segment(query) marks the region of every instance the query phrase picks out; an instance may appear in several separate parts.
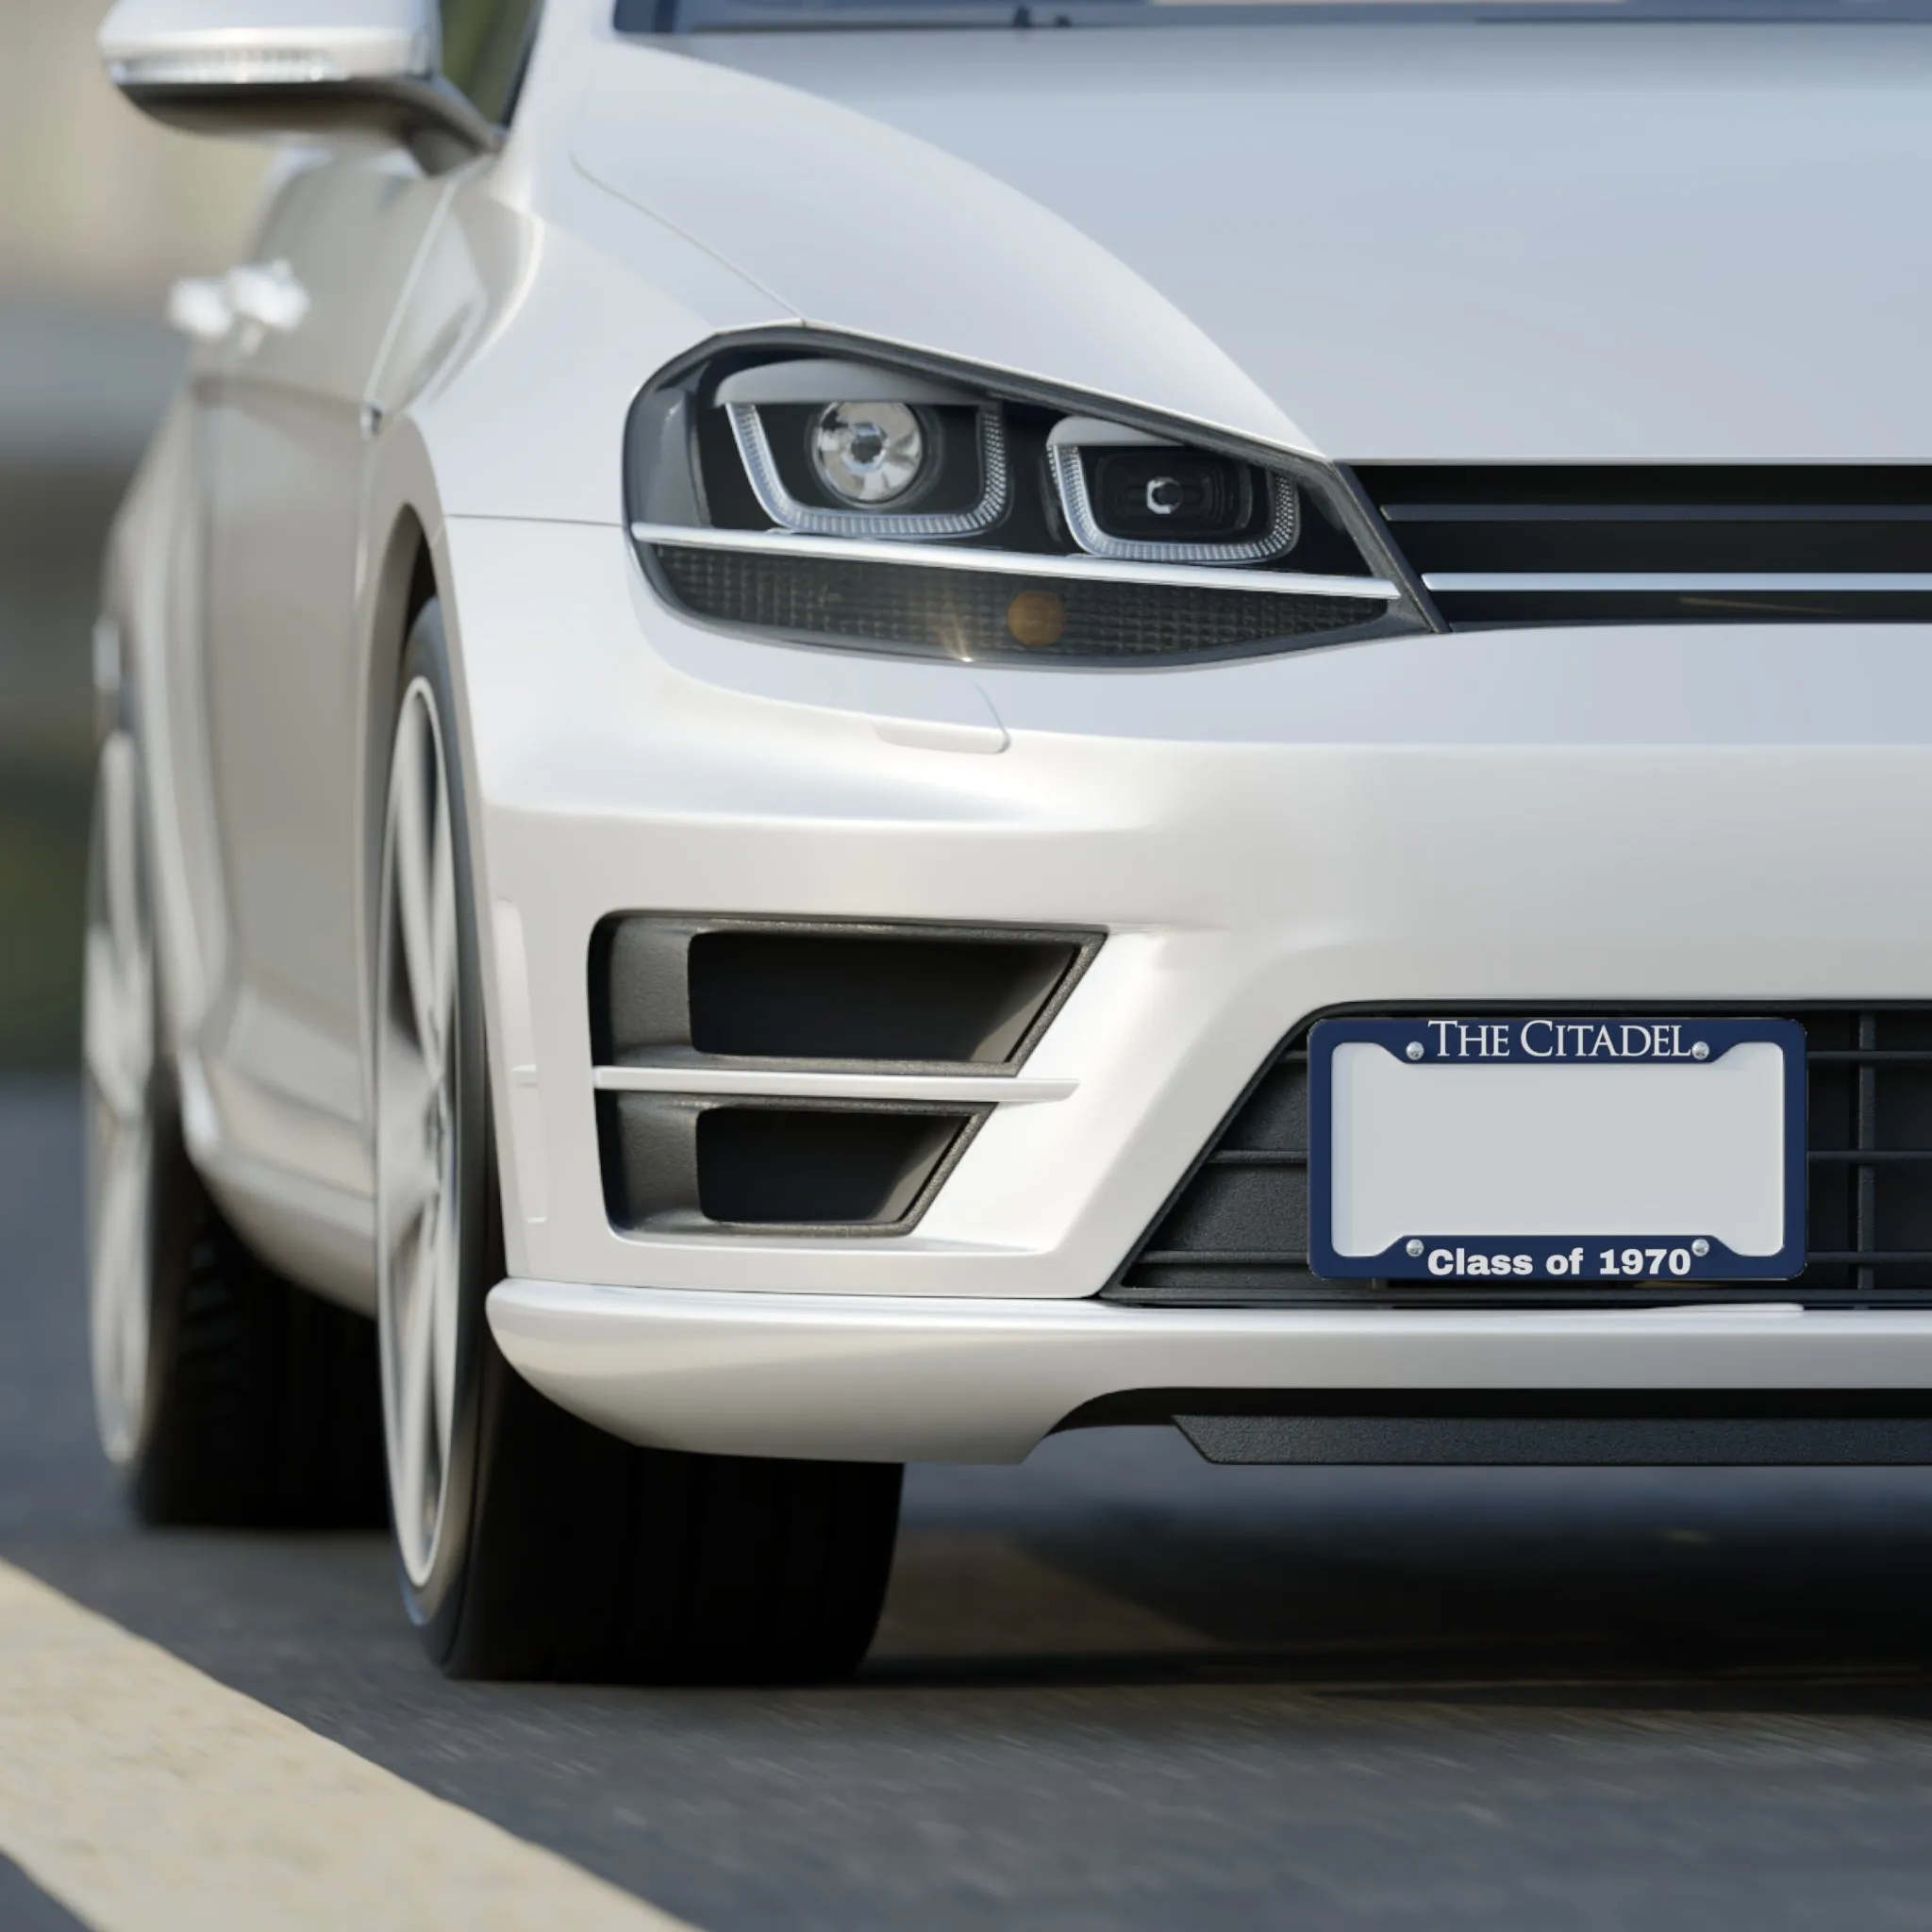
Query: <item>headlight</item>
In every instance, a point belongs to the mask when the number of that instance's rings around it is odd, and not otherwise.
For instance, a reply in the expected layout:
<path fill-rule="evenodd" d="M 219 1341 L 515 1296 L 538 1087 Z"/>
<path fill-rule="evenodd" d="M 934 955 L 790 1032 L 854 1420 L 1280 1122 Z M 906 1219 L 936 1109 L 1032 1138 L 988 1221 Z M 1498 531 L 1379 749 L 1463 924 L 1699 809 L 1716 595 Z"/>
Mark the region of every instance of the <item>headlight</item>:
<path fill-rule="evenodd" d="M 1128 415 L 1046 390 L 792 343 L 715 351 L 653 384 L 632 408 L 626 450 L 627 509 L 641 558 L 658 592 L 691 615 L 730 630 L 798 642 L 972 660 L 1145 664 L 1258 653 L 1429 625 L 1417 595 L 1339 474 L 1312 460 Z"/>

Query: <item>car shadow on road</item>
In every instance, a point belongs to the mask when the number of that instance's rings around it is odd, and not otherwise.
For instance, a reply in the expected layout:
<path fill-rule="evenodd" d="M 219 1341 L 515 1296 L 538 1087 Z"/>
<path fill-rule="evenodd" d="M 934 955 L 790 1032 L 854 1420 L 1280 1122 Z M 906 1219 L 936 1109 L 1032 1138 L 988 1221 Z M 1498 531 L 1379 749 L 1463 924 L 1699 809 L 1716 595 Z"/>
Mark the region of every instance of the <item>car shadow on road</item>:
<path fill-rule="evenodd" d="M 1914 1470 L 1214 1470 L 1170 1440 L 1102 1451 L 1095 1438 L 1068 1453 L 1051 1444 L 1030 1485 L 961 1471 L 912 1482 L 895 1583 L 868 1683 L 967 1687 L 1262 1681 L 1345 1697 L 1656 1709 L 1932 1713 L 1932 1473 Z"/>

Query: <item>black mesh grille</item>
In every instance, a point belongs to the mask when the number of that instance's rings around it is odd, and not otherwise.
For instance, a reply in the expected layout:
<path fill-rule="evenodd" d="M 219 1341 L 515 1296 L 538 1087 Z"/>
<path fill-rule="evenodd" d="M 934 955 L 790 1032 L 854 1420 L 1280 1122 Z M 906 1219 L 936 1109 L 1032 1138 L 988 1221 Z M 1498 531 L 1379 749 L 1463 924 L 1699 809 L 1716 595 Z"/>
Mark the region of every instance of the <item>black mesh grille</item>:
<path fill-rule="evenodd" d="M 1773 1284 L 1531 1287 L 1474 1296 L 1413 1283 L 1322 1281 L 1307 1267 L 1307 1102 L 1306 1026 L 1272 1058 L 1106 1294 L 1112 1299 L 1153 1305 L 1594 1306 L 1788 1299 L 1819 1306 L 1932 1304 L 1932 1006 L 1812 1007 L 1777 1009 L 1807 1028 L 1808 1090 L 1808 1266 L 1796 1280 Z"/>
<path fill-rule="evenodd" d="M 1406 558 L 1453 627 L 1573 622 L 1923 621 L 1932 616 L 1932 470 L 1922 466 L 1811 466 L 1366 465 L 1357 473 Z"/>
<path fill-rule="evenodd" d="M 1102 660 L 1194 659 L 1291 646 L 1297 641 L 1333 636 L 1383 619 L 1387 607 L 1376 600 L 1228 591 L 992 573 L 660 545 L 654 552 L 668 590 L 694 614 L 738 628 L 863 643 L 961 659 Z"/>

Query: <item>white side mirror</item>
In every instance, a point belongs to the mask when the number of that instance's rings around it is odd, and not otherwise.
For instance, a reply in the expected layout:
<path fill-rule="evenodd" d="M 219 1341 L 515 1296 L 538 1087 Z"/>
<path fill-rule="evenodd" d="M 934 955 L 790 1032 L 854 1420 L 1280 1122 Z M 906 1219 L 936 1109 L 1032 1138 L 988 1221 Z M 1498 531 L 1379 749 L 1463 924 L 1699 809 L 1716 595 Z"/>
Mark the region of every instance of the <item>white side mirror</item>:
<path fill-rule="evenodd" d="M 436 20 L 418 0 L 118 0 L 99 31 L 99 47 L 112 81 L 123 88 L 341 84 L 358 80 L 432 80 L 437 70 Z"/>
<path fill-rule="evenodd" d="M 408 143 L 428 165 L 442 165 L 495 144 L 497 134 L 463 97 L 439 77 L 439 25 L 435 0 L 118 0 L 99 31 L 99 49 L 110 79 L 138 108 L 165 122 L 201 131 L 263 136 L 376 135 Z"/>

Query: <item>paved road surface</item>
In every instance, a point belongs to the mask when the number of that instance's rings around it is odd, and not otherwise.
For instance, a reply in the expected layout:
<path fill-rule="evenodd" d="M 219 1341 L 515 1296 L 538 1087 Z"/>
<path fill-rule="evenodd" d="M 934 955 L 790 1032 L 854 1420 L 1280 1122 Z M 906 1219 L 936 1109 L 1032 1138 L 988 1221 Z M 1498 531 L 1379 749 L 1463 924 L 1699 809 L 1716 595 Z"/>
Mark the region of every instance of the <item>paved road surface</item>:
<path fill-rule="evenodd" d="M 771 1694 L 450 1686 L 425 1667 L 397 1611 L 381 1540 L 137 1533 L 124 1517 L 92 1447 L 80 1348 L 75 1105 L 60 1086 L 0 1088 L 0 1557 L 327 1740 L 712 1932 L 1268 1927 L 1631 1928 L 1932 1928 L 1932 1473 L 1216 1472 L 1163 1432 L 1104 1432 L 1056 1440 L 1019 1471 L 913 1471 L 899 1566 L 877 1656 L 852 1687 Z M 56 1927 L 74 1922 L 0 1859 L 0 1926 Z"/>

